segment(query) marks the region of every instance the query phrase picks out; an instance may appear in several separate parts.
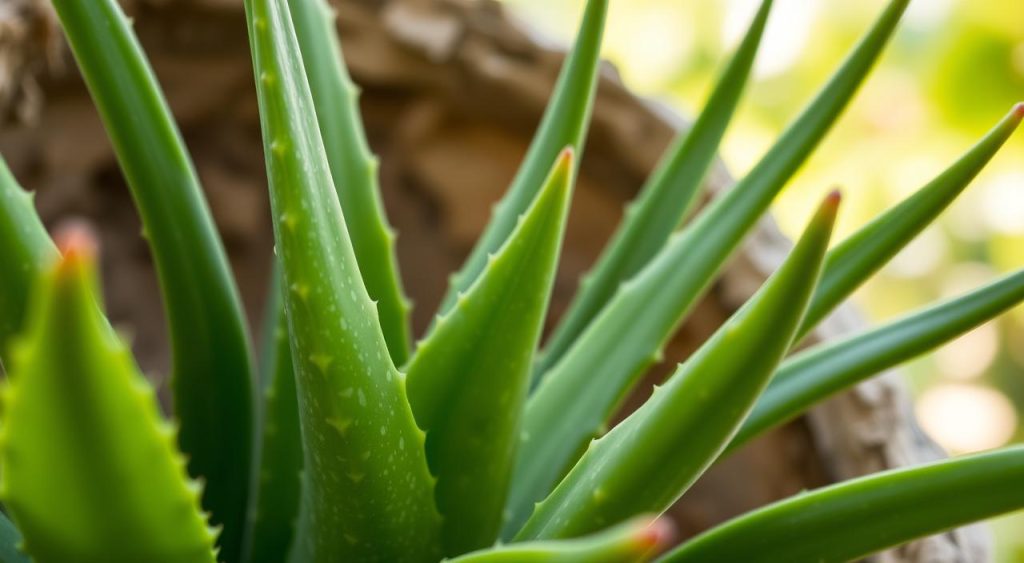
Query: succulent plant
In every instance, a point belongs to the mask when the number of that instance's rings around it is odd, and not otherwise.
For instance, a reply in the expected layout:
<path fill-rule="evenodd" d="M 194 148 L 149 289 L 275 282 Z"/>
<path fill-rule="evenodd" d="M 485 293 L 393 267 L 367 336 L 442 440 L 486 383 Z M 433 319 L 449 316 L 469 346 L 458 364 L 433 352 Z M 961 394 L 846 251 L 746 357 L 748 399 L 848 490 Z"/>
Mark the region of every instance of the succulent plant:
<path fill-rule="evenodd" d="M 752 298 L 623 421 L 608 429 L 611 417 L 777 194 L 835 124 L 891 38 L 909 0 L 892 0 L 840 68 L 744 179 L 686 222 L 747 82 L 773 2 L 765 0 L 694 124 L 670 147 L 546 344 L 541 336 L 591 109 L 608 0 L 589 0 L 577 39 L 522 166 L 441 305 L 428 333 L 414 347 L 393 242 L 358 112 L 358 91 L 346 71 L 326 0 L 245 0 L 269 182 L 277 260 L 260 362 L 252 362 L 246 324 L 224 252 L 184 145 L 131 27 L 115 0 L 52 0 L 74 54 L 101 114 L 140 212 L 157 267 L 172 338 L 174 415 L 166 419 L 122 338 L 104 317 L 96 270 L 96 243 L 83 225 L 65 227 L 52 243 L 31 202 L 4 164 L 0 170 L 0 358 L 6 371 L 0 432 L 0 557 L 5 561 L 94 562 L 466 561 L 642 561 L 658 556 L 671 540 L 671 524 L 661 516 L 718 459 L 832 394 L 954 338 L 1024 300 L 1024 270 L 960 297 L 848 338 L 795 351 L 802 338 L 948 206 L 996 153 L 1024 117 L 1020 104 L 936 179 L 829 250 L 840 195 L 828 195 L 781 267 Z M 661 556 L 664 561 L 844 561 L 1024 506 L 1024 448 L 1013 448 L 874 475 L 798 495 L 714 527 Z"/>

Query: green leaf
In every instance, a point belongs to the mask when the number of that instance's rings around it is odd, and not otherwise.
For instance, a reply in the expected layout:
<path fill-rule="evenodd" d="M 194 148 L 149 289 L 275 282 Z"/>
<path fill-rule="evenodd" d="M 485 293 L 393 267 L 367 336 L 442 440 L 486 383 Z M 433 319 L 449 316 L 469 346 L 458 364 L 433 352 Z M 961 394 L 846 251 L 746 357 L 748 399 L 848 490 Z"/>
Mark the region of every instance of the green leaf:
<path fill-rule="evenodd" d="M 829 252 L 821 281 L 798 336 L 803 337 L 858 287 L 887 262 L 949 206 L 992 158 L 1017 128 L 1024 117 L 1024 103 L 1017 106 L 979 142 L 950 167 L 910 197 L 869 223 Z"/>
<path fill-rule="evenodd" d="M 363 280 L 371 298 L 377 302 L 382 329 L 394 363 L 400 366 L 406 362 L 410 348 L 409 302 L 403 293 L 394 246 L 396 235 L 387 222 L 377 179 L 377 161 L 370 153 L 359 114 L 358 91 L 347 73 L 335 27 L 333 10 L 325 0 L 288 0 L 301 51 L 330 168 Z"/>
<path fill-rule="evenodd" d="M 5 563 L 29 563 L 29 558 L 21 551 L 20 546 L 22 542 L 21 535 L 14 525 L 5 514 L 0 513 L 0 562 Z"/>
<path fill-rule="evenodd" d="M 224 527 L 220 540 L 223 560 L 236 562 L 244 528 L 252 458 L 254 394 L 245 319 L 222 246 L 182 140 L 152 72 L 123 12 L 114 0 L 52 0 L 74 54 L 108 132 L 139 211 L 153 254 L 165 302 L 172 344 L 173 375 L 171 383 L 177 416 L 181 423 L 180 445 L 189 458 L 189 472 L 206 480 L 204 506 L 213 513 L 212 521 Z"/>
<path fill-rule="evenodd" d="M 199 506 L 200 484 L 187 479 L 184 457 L 175 449 L 175 428 L 160 417 L 154 391 L 137 370 L 129 350 L 110 328 L 98 304 L 92 243 L 87 233 L 71 232 L 62 246 L 64 257 L 37 282 L 26 337 L 15 347 L 8 385 L 3 392 L 3 421 L 0 451 L 3 501 L 23 534 L 24 549 L 35 561 L 115 562 L 214 562 L 214 531 L 208 527 Z"/>
<path fill-rule="evenodd" d="M 271 196 L 276 246 L 282 267 L 304 452 L 304 478 L 297 537 L 291 551 L 291 560 L 304 563 L 370 559 L 435 562 L 440 556 L 440 518 L 434 506 L 433 480 L 428 471 L 422 433 L 417 427 L 406 397 L 405 378 L 393 365 L 381 330 L 377 310 L 362 281 L 323 147 L 295 33 L 285 0 L 245 0 L 254 63 Z"/>
<path fill-rule="evenodd" d="M 584 538 L 558 541 L 525 542 L 507 545 L 472 553 L 453 559 L 451 563 L 577 563 L 581 562 L 620 563 L 638 563 L 649 560 L 671 541 L 673 534 L 672 526 L 667 520 L 653 519 L 649 517 L 638 517 L 627 522 Z"/>
<path fill-rule="evenodd" d="M 671 238 L 663 249 L 637 276 L 626 282 L 558 363 L 551 368 L 527 403 L 524 421 L 524 439 L 513 478 L 508 508 L 512 516 L 504 530 L 505 538 L 527 517 L 534 503 L 544 497 L 590 439 L 601 432 L 602 426 L 648 366 L 660 358 L 660 350 L 705 291 L 776 194 L 817 145 L 861 83 L 894 30 L 908 0 L 893 0 L 872 28 L 829 83 L 746 178 L 708 207 L 693 223 Z"/>
<path fill-rule="evenodd" d="M 544 115 L 521 166 L 503 198 L 496 206 L 491 219 L 459 273 L 452 277 L 448 292 L 442 301 L 439 312 L 444 313 L 454 305 L 459 294 L 467 290 L 486 267 L 488 255 L 496 251 L 514 229 L 518 217 L 524 213 L 543 185 L 547 173 L 564 147 L 572 147 L 577 156 L 577 166 L 582 155 L 597 86 L 601 43 L 610 0 L 588 0 L 578 36 L 574 47 L 565 62 Z"/>
<path fill-rule="evenodd" d="M 914 313 L 883 326 L 839 341 L 816 346 L 785 361 L 727 450 L 730 452 L 765 431 L 790 420 L 818 402 L 871 376 L 906 361 L 953 339 L 1004 312 L 1024 300 L 1024 269 L 965 295 Z"/>
<path fill-rule="evenodd" d="M 427 431 L 427 458 L 432 471 L 438 478 L 435 497 L 444 520 L 443 534 L 446 554 L 455 555 L 492 545 L 499 532 L 518 437 L 519 421 L 526 396 L 532 363 L 543 326 L 556 270 L 571 195 L 573 152 L 568 148 L 555 165 L 543 189 L 511 235 L 470 288 L 444 317 L 438 321 L 430 337 L 418 347 L 407 369 L 408 397 L 420 427 Z"/>
<path fill-rule="evenodd" d="M 1024 447 L 1014 447 L 999 451 L 912 468 L 885 472 L 802 494 L 747 514 L 708 531 L 683 545 L 659 561 L 666 563 L 756 561 L 763 563 L 815 562 L 820 563 L 853 561 L 890 547 L 1024 507 L 1024 487 L 1019 487 L 1024 475 Z"/>
<path fill-rule="evenodd" d="M 670 507 L 721 453 L 752 407 L 791 344 L 812 293 L 829 240 L 839 201 L 838 192 L 827 198 L 787 260 L 754 297 L 718 330 L 646 403 L 606 435 L 592 442 L 580 460 L 544 501 L 540 503 L 515 539 L 519 540 L 568 538 L 585 534 L 642 513 L 659 513 Z"/>
<path fill-rule="evenodd" d="M 638 272 L 656 255 L 695 203 L 701 186 L 744 90 L 757 52 L 773 2 L 764 0 L 734 56 L 722 73 L 700 116 L 690 129 L 677 138 L 635 200 L 627 207 L 624 219 L 596 264 L 585 278 L 562 320 L 546 344 L 537 368 L 538 376 L 555 364 L 614 294 L 619 286 Z"/>
<path fill-rule="evenodd" d="M 4 257 L 3 275 L 0 275 L 0 365 L 6 366 L 10 360 L 8 353 L 11 339 L 22 331 L 31 286 L 38 278 L 44 266 L 57 258 L 57 252 L 34 208 L 32 195 L 22 190 L 1 156 L 0 158 L 0 256 Z"/>
<path fill-rule="evenodd" d="M 254 486 L 253 503 L 242 560 L 252 563 L 279 563 L 286 560 L 294 536 L 301 494 L 301 477 L 303 454 L 294 373 L 281 285 L 280 265 L 276 263 L 268 300 L 262 364 L 264 387 L 264 406 L 261 424 L 262 440 L 259 452 L 259 467 Z"/>

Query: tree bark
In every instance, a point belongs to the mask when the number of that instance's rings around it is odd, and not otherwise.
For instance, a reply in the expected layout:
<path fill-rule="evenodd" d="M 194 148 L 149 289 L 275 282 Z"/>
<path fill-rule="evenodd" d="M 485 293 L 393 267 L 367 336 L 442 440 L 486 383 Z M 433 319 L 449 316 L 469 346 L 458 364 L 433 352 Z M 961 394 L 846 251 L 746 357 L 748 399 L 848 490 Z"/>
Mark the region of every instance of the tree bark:
<path fill-rule="evenodd" d="M 518 165 L 546 103 L 563 58 L 563 50 L 531 32 L 493 0 L 344 0 L 338 5 L 339 23 L 351 72 L 364 89 L 363 110 L 372 147 L 379 156 L 386 208 L 400 233 L 398 248 L 406 286 L 416 303 L 414 326 L 422 332 L 444 290 L 448 273 L 458 268 Z M 131 201 L 95 111 L 58 35 L 52 15 L 42 0 L 8 0 L 0 6 L 0 134 L 0 149 L 25 186 L 38 192 L 39 209 L 48 224 L 75 215 L 96 223 L 104 246 L 103 271 L 110 315 L 133 333 L 135 354 L 158 383 L 169 365 L 167 338 L 152 264 Z M 134 0 L 128 7 L 190 148 L 229 253 L 251 320 L 260 318 L 272 244 L 259 125 L 241 4 L 235 0 Z M 740 513 L 809 488 L 881 470 L 937 459 L 944 455 L 917 427 L 906 388 L 889 372 L 833 400 L 716 465 L 671 511 L 685 538 Z M 609 65 L 604 67 L 552 305 L 553 319 L 565 308 L 581 274 L 592 264 L 635 193 L 683 122 L 664 108 L 631 95 Z M 766 279 L 792 245 L 766 217 L 669 346 L 664 364 L 651 371 L 649 382 L 659 379 L 696 347 Z M 923 540 L 873 558 L 885 562 L 982 562 L 990 557 L 985 529 L 975 526 Z M 864 327 L 853 306 L 844 305 L 813 336 L 819 340 Z M 731 178 L 719 162 L 707 182 L 705 201 L 731 186 Z M 630 403 L 635 407 L 651 390 L 645 384 Z"/>

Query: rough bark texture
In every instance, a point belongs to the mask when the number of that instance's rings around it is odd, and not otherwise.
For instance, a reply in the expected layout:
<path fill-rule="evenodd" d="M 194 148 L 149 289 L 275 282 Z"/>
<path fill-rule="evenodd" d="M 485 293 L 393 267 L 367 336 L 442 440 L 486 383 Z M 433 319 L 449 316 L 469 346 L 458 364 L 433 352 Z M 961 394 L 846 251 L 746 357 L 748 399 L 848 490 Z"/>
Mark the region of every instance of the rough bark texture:
<path fill-rule="evenodd" d="M 48 66 L 56 66 L 60 47 L 59 36 L 51 12 L 45 9 L 35 0 L 4 0 L 0 5 L 0 123 L 16 120 L 26 122 L 34 118 L 41 109 L 42 95 L 36 76 Z"/>
<path fill-rule="evenodd" d="M 488 218 L 490 207 L 510 180 L 541 113 L 562 60 L 562 51 L 533 35 L 492 0 L 345 0 L 339 4 L 339 23 L 352 73 L 364 88 L 363 109 L 373 149 L 381 156 L 385 203 L 400 236 L 399 250 L 406 286 L 416 302 L 415 326 L 422 331 L 444 289 L 448 272 L 457 268 Z M 168 348 L 155 277 L 131 202 L 91 102 L 55 32 L 53 18 L 41 0 L 2 0 L 0 14 L 0 148 L 25 186 L 38 191 L 39 208 L 48 223 L 72 216 L 87 217 L 99 227 L 105 251 L 103 268 L 111 316 L 135 335 L 134 347 L 144 367 L 158 378 L 168 370 Z M 250 317 L 259 320 L 272 242 L 256 106 L 241 6 L 238 0 L 130 1 L 138 32 L 185 134 L 232 261 Z M 894 374 L 885 374 L 760 440 L 714 468 L 672 511 L 684 538 L 736 514 L 811 487 L 883 469 L 915 464 L 944 455 L 918 429 L 905 388 Z M 552 308 L 558 314 L 621 217 L 623 203 L 635 193 L 682 122 L 665 110 L 629 94 L 610 67 L 605 67 Z M 652 378 L 660 377 L 715 329 L 767 277 L 791 246 L 766 218 L 672 344 Z M 989 559 L 985 530 L 973 527 L 915 543 L 875 558 L 887 562 L 979 562 Z M 848 305 L 824 323 L 815 338 L 826 338 L 864 326 Z M 717 165 L 707 185 L 708 198 L 731 185 L 727 172 Z"/>

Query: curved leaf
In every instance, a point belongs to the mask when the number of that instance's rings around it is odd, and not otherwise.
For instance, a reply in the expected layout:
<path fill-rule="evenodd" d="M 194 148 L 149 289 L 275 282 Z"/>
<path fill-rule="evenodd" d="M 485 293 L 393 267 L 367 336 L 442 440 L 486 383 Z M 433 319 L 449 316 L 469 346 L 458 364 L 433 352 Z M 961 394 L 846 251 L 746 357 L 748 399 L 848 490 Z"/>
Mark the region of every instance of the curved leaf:
<path fill-rule="evenodd" d="M 542 329 L 556 270 L 571 196 L 573 158 L 571 148 L 560 157 L 543 188 L 514 231 L 475 282 L 445 317 L 439 320 L 430 338 L 419 346 L 407 370 L 409 399 L 419 426 L 427 431 L 427 460 L 438 479 L 436 493 L 439 510 L 444 519 L 445 552 L 451 556 L 492 545 L 498 536 L 518 437 L 519 420 L 526 395 L 533 358 Z"/>
<path fill-rule="evenodd" d="M 223 559 L 236 562 L 244 528 L 254 435 L 253 418 L 254 394 L 245 319 L 225 254 L 183 142 L 153 74 L 123 12 L 115 0 L 52 0 L 79 66 L 103 120 L 141 216 L 154 258 L 165 304 L 172 344 L 173 375 L 171 383 L 177 417 L 180 421 L 180 445 L 189 458 L 189 472 L 205 479 L 204 506 L 213 513 L 212 521 L 224 527 L 220 538 Z"/>
<path fill-rule="evenodd" d="M 852 97 L 892 33 L 909 0 L 893 0 L 834 77 L 746 178 L 708 207 L 691 225 L 672 237 L 662 251 L 635 277 L 626 282 L 558 363 L 554 365 L 528 401 L 524 421 L 524 440 L 514 473 L 508 508 L 511 514 L 505 533 L 513 531 L 528 515 L 534 503 L 545 496 L 583 448 L 587 440 L 598 434 L 623 397 L 651 363 L 659 359 L 661 348 L 709 286 L 749 230 L 797 168 L 808 157 Z"/>
<path fill-rule="evenodd" d="M 175 449 L 175 429 L 160 418 L 154 392 L 139 372 L 128 349 L 108 326 L 97 301 L 93 242 L 83 233 L 71 232 L 62 247 L 64 257 L 39 281 L 29 317 L 27 337 L 15 348 L 9 382 L 3 393 L 2 497 L 24 537 L 24 550 L 38 561 L 213 563 L 215 532 L 208 527 L 199 506 L 200 484 L 187 480 L 184 457 Z"/>
<path fill-rule="evenodd" d="M 955 163 L 913 195 L 875 219 L 838 245 L 829 252 L 821 281 L 798 336 L 804 336 L 858 287 L 887 262 L 952 203 L 997 152 L 1017 128 L 1024 117 L 1024 103 L 1017 106 L 981 140 Z"/>
<path fill-rule="evenodd" d="M 434 505 L 432 480 L 427 467 L 422 431 L 417 428 L 406 397 L 404 376 L 393 366 L 380 326 L 378 313 L 363 284 L 324 150 L 294 28 L 285 0 L 245 0 L 255 71 L 271 196 L 276 246 L 282 268 L 301 429 L 304 442 L 304 477 L 298 531 L 290 556 L 296 562 L 329 562 L 352 559 L 431 561 L 440 557 L 440 519 Z"/>
<path fill-rule="evenodd" d="M 352 82 L 346 70 L 335 26 L 333 9 L 323 0 L 288 0 L 300 47 L 331 172 L 362 277 L 371 298 L 377 302 L 382 330 L 394 363 L 400 367 L 406 362 L 410 348 L 409 302 L 403 292 L 394 245 L 396 235 L 387 222 L 377 179 L 377 162 L 369 150 L 358 109 L 358 89 Z"/>
<path fill-rule="evenodd" d="M 521 166 L 503 198 L 495 207 L 491 219 L 460 271 L 452 277 L 448 291 L 439 309 L 443 314 L 454 305 L 459 294 L 467 290 L 486 267 L 488 256 L 499 248 L 515 227 L 517 219 L 525 211 L 541 188 L 548 172 L 560 152 L 567 146 L 573 148 L 577 156 L 577 167 L 582 154 L 596 93 L 601 47 L 609 0 L 588 0 L 575 46 L 565 62 L 544 115 Z"/>
<path fill-rule="evenodd" d="M 593 441 L 579 461 L 537 509 L 517 535 L 517 540 L 570 538 L 591 532 L 639 514 L 662 512 L 678 499 L 720 454 L 747 415 L 790 346 L 814 288 L 835 219 L 839 198 L 836 192 L 825 201 L 787 260 L 752 299 L 734 315 L 641 407 L 603 437 Z"/>
<path fill-rule="evenodd" d="M 915 468 L 890 471 L 842 483 L 793 497 L 747 514 L 708 531 L 678 548 L 658 561 L 665 563 L 757 561 L 761 563 L 823 563 L 853 561 L 890 547 L 1024 507 L 1024 487 L 1019 487 L 1024 475 L 1024 447 L 1014 447 L 1000 451 L 935 463 Z"/>
<path fill-rule="evenodd" d="M 472 553 L 453 559 L 451 563 L 577 563 L 581 562 L 620 563 L 640 563 L 649 560 L 668 544 L 675 532 L 668 520 L 639 517 L 628 522 L 583 538 L 570 540 L 527 542 L 512 544 Z"/>
<path fill-rule="evenodd" d="M 1024 300 L 1024 269 L 968 294 L 914 313 L 883 326 L 836 342 L 820 345 L 803 352 L 784 362 L 726 452 L 730 452 L 765 431 L 790 420 L 818 402 L 871 376 L 906 361 L 955 338 L 1009 309 Z"/>
<path fill-rule="evenodd" d="M 582 282 L 567 311 L 546 344 L 536 371 L 538 376 L 556 363 L 612 296 L 619 286 L 634 275 L 655 256 L 692 207 L 743 92 L 753 65 L 773 2 L 764 0 L 735 54 L 721 75 L 700 116 L 690 129 L 677 138 L 634 201 L 628 205 L 624 219 L 601 256 Z"/>

